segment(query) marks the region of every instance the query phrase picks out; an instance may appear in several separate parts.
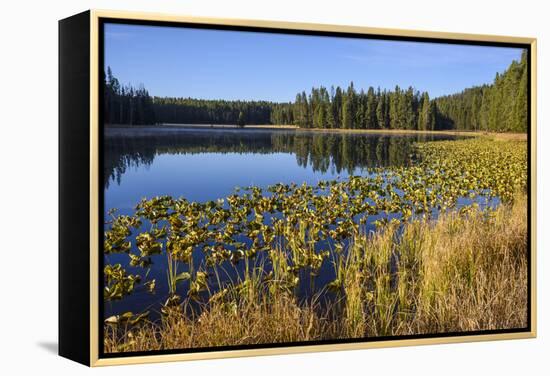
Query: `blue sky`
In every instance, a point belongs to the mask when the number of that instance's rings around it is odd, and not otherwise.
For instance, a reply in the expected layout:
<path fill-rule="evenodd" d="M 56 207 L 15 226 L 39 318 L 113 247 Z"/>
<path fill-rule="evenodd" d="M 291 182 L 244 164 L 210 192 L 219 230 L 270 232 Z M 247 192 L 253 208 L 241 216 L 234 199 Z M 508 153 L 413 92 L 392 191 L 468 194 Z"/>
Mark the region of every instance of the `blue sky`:
<path fill-rule="evenodd" d="M 312 87 L 339 85 L 345 88 L 352 80 L 357 90 L 371 86 L 392 89 L 397 85 L 404 87 L 412 86 L 421 91 L 428 91 L 431 97 L 454 93 L 471 86 L 492 82 L 496 73 L 504 71 L 512 61 L 520 59 L 521 49 L 498 47 L 467 46 L 431 43 L 403 42 L 331 37 L 307 36 L 165 27 L 112 24 L 105 24 L 105 66 L 110 66 L 120 83 L 143 84 L 151 95 L 202 98 L 207 99 L 293 101 L 297 93 Z"/>

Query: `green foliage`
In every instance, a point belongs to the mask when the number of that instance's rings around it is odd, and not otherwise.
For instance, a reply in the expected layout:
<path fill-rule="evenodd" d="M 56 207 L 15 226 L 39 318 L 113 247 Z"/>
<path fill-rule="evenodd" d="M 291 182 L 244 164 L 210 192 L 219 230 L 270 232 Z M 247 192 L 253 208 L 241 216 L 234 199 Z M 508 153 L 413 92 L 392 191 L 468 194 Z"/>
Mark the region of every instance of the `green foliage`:
<path fill-rule="evenodd" d="M 113 265 L 105 265 L 103 273 L 105 282 L 104 291 L 104 300 L 108 301 L 111 300 L 120 300 L 125 296 L 131 294 L 134 290 L 135 285 L 139 283 L 142 278 L 138 275 L 128 275 L 126 271 L 123 268 L 121 264 L 117 264 Z"/>
<path fill-rule="evenodd" d="M 513 201 L 515 192 L 527 190 L 527 155 L 525 142 L 470 139 L 469 140 L 432 142 L 417 144 L 412 165 L 370 168 L 367 176 L 351 176 L 345 180 L 320 181 L 316 186 L 278 183 L 265 189 L 255 186 L 247 187 L 223 199 L 201 203 L 165 196 L 143 199 L 132 216 L 115 216 L 105 234 L 105 254 L 115 251 L 128 253 L 129 260 L 143 260 L 163 254 L 169 259 L 168 276 L 171 296 L 170 305 L 179 300 L 176 291 L 177 284 L 188 281 L 187 295 L 189 299 L 199 300 L 209 291 L 220 291 L 225 287 L 216 277 L 220 269 L 245 263 L 244 283 L 258 273 L 268 281 L 278 280 L 276 289 L 282 288 L 291 291 L 298 286 L 303 270 L 315 277 L 323 264 L 329 260 L 338 265 L 351 241 L 363 235 L 367 221 L 376 216 L 376 225 L 381 231 L 389 226 L 398 226 L 416 219 L 431 219 L 434 213 L 454 212 L 467 216 L 471 208 L 477 208 L 476 202 L 457 209 L 458 201 L 462 198 L 492 199 L 497 198 L 506 203 Z M 120 264 L 105 266 L 105 300 L 120 299 L 134 291 L 134 286 L 141 280 L 140 275 L 128 275 Z M 264 261 L 273 267 L 250 268 L 251 262 L 261 253 L 265 254 Z M 325 287 L 336 292 L 343 286 L 345 278 L 337 274 L 337 279 Z M 270 269 L 276 271 L 279 266 L 285 270 L 284 276 L 273 278 L 268 275 Z M 143 223 L 150 223 L 149 228 L 134 235 L 132 229 Z M 205 259 L 198 263 L 193 256 L 199 251 Z M 147 270 L 150 265 L 138 263 L 136 267 Z M 155 290 L 149 281 L 146 285 L 149 292 Z"/>
<path fill-rule="evenodd" d="M 352 82 L 348 88 L 346 93 L 343 98 L 342 111 L 342 128 L 350 129 L 356 127 L 356 118 L 360 114 L 356 113 L 357 102 L 356 93 Z"/>
<path fill-rule="evenodd" d="M 438 112 L 438 127 L 445 129 L 470 130 L 494 132 L 527 132 L 527 116 L 528 112 L 527 105 L 527 75 L 528 69 L 526 52 L 523 52 L 520 62 L 514 61 L 505 72 L 496 75 L 493 84 L 465 89 L 462 93 L 441 97 L 435 100 Z"/>
<path fill-rule="evenodd" d="M 436 109 L 435 102 L 430 100 L 428 93 L 424 93 L 420 99 L 418 114 L 418 122 L 417 129 L 426 131 L 429 130 L 436 130 Z"/>
<path fill-rule="evenodd" d="M 398 86 L 392 91 L 375 91 L 373 87 L 357 92 L 352 81 L 347 88 L 332 87 L 330 95 L 326 87 L 312 88 L 309 95 L 304 91 L 297 94 L 294 103 L 287 102 L 207 100 L 188 98 L 150 97 L 145 87 L 122 86 L 108 67 L 105 77 L 104 118 L 106 123 L 136 125 L 166 123 L 189 124 L 236 124 L 241 127 L 246 124 L 258 124 L 295 125 L 301 128 L 390 129 L 425 130 L 442 130 L 446 129 L 505 132 L 525 132 L 527 128 L 527 83 L 528 77 L 527 56 L 525 52 L 519 62 L 514 61 L 502 75 L 497 73 L 493 84 L 465 89 L 463 92 L 430 100 L 428 93 L 415 91 L 412 87 L 403 89 Z"/>
<path fill-rule="evenodd" d="M 110 67 L 108 67 L 106 76 L 104 74 L 104 122 L 108 124 L 119 124 L 138 125 L 153 124 L 157 121 L 153 101 L 148 92 L 141 84 L 137 89 L 130 85 L 122 86 L 119 82 L 113 75 Z"/>
<path fill-rule="evenodd" d="M 452 333 L 525 327 L 528 320 L 526 289 L 528 285 L 527 197 L 518 193 L 512 205 L 501 205 L 494 210 L 472 209 L 465 215 L 454 212 L 441 215 L 436 222 L 416 219 L 402 226 L 387 227 L 382 231 L 361 235 L 353 240 L 343 257 L 335 262 L 337 278 L 326 286 L 335 297 L 330 304 L 321 304 L 318 295 L 310 299 L 298 299 L 293 292 L 300 279 L 290 276 L 289 261 L 279 249 L 273 250 L 274 268 L 268 275 L 257 274 L 246 280 L 233 281 L 217 291 L 208 293 L 208 300 L 198 306 L 195 302 L 183 301 L 176 295 L 170 296 L 162 309 L 162 320 L 135 322 L 139 315 L 129 312 L 106 319 L 104 327 L 104 348 L 106 352 L 144 351 L 305 341 L 411 335 L 430 333 Z"/>
<path fill-rule="evenodd" d="M 287 111 L 285 104 L 265 101 L 241 101 L 219 100 L 209 100 L 189 98 L 157 97 L 153 97 L 153 101 L 155 110 L 155 122 L 161 124 L 165 123 L 184 124 L 228 124 L 232 125 L 239 124 L 239 119 L 241 112 L 247 124 L 270 124 L 273 116 L 273 120 L 285 120 L 285 123 L 293 121 L 293 115 Z M 273 115 L 276 107 L 277 115 Z"/>
<path fill-rule="evenodd" d="M 114 315 L 104 320 L 105 324 L 112 326 L 124 325 L 133 326 L 144 321 L 148 317 L 149 313 L 147 310 L 146 312 L 139 314 L 134 314 L 131 312 L 126 312 L 120 315 Z"/>
<path fill-rule="evenodd" d="M 245 116 L 243 112 L 241 111 L 240 110 L 237 122 L 237 125 L 242 128 L 244 127 L 246 122 L 245 120 Z"/>

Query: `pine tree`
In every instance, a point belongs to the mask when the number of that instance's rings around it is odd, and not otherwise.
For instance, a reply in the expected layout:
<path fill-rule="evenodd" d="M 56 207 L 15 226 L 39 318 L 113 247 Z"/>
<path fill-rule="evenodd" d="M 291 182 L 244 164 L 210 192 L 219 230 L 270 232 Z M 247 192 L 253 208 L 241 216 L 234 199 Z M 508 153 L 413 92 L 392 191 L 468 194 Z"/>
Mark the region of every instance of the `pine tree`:
<path fill-rule="evenodd" d="M 352 81 L 343 99 L 342 110 L 342 128 L 346 128 L 348 129 L 355 128 L 355 123 L 356 95 L 354 87 Z"/>
<path fill-rule="evenodd" d="M 431 130 L 432 105 L 427 92 L 424 92 L 421 97 L 420 101 L 418 117 L 418 126 L 417 126 L 419 130 Z"/>
<path fill-rule="evenodd" d="M 518 91 L 514 110 L 515 114 L 514 125 L 513 130 L 517 132 L 525 132 L 528 128 L 527 120 L 528 108 L 527 98 L 528 82 L 527 55 L 525 50 L 522 55 L 521 62 L 521 76 L 518 87 Z"/>
<path fill-rule="evenodd" d="M 240 111 L 238 117 L 237 125 L 242 128 L 244 127 L 246 122 L 245 120 L 245 116 L 243 112 L 244 111 Z"/>
<path fill-rule="evenodd" d="M 400 121 L 401 116 L 400 115 L 401 108 L 400 110 L 401 95 L 402 97 L 400 88 L 396 84 L 395 90 L 390 94 L 389 109 L 389 128 L 396 129 L 403 129 Z"/>
<path fill-rule="evenodd" d="M 377 127 L 381 129 L 385 128 L 386 127 L 385 122 L 385 92 L 384 94 L 380 93 L 380 89 L 379 87 L 377 93 L 378 101 L 376 109 Z"/>
<path fill-rule="evenodd" d="M 375 95 L 373 87 L 369 87 L 367 94 L 366 103 L 366 113 L 365 118 L 366 128 L 371 129 L 378 128 L 377 111 L 377 104 Z"/>
<path fill-rule="evenodd" d="M 135 125 L 165 123 L 241 124 L 243 117 L 249 124 L 293 124 L 305 128 L 360 128 L 364 129 L 381 128 L 433 130 L 442 129 L 525 132 L 528 127 L 528 70 L 527 54 L 525 50 L 519 61 L 514 61 L 503 73 L 496 73 L 493 83 L 465 89 L 459 93 L 431 99 L 427 93 L 420 93 L 409 87 L 406 91 L 397 86 L 391 91 L 370 88 L 356 92 L 353 82 L 345 89 L 331 87 L 330 94 L 325 87 L 312 88 L 309 96 L 302 90 L 293 102 L 205 100 L 189 98 L 151 97 L 144 86 L 121 85 L 109 66 L 103 74 L 104 94 L 104 117 L 106 124 L 124 124 Z"/>
<path fill-rule="evenodd" d="M 503 131 L 525 132 L 527 128 L 527 62 L 525 50 L 519 62 L 513 61 L 503 74 L 497 73 L 492 84 L 465 89 L 460 93 L 441 97 L 436 99 L 438 115 L 437 127 L 445 126 L 448 128 L 465 130 Z"/>

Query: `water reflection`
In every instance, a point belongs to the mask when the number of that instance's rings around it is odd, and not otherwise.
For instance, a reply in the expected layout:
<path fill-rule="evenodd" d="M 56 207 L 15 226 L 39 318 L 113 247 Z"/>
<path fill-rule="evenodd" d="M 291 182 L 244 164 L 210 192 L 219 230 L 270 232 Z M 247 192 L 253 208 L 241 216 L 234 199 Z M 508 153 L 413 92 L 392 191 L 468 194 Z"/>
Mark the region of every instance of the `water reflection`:
<path fill-rule="evenodd" d="M 305 168 L 309 167 L 315 172 L 338 174 L 345 172 L 351 174 L 360 169 L 371 167 L 402 166 L 410 163 L 412 143 L 452 137 L 437 135 L 396 135 L 320 132 L 253 130 L 222 130 L 154 129 L 142 128 L 140 129 L 107 129 L 104 146 L 104 187 L 108 188 L 111 181 L 120 184 L 121 178 L 130 167 L 151 166 L 158 155 L 179 155 L 209 153 L 266 154 L 282 153 L 293 154 L 296 158 L 296 164 Z"/>
<path fill-rule="evenodd" d="M 132 214 L 135 206 L 142 197 L 151 198 L 158 195 L 182 196 L 192 201 L 203 201 L 226 197 L 231 194 L 236 186 L 246 186 L 252 184 L 264 187 L 280 182 L 301 184 L 305 182 L 314 186 L 318 181 L 366 173 L 366 169 L 372 167 L 405 166 L 410 164 L 414 143 L 452 138 L 448 136 L 369 134 L 325 132 L 256 130 L 182 129 L 156 129 L 152 128 L 124 129 L 106 129 L 104 148 L 104 158 L 105 220 L 108 220 L 107 210 L 118 207 L 120 214 Z M 168 286 L 166 278 L 167 263 L 164 257 L 155 257 L 148 276 L 157 280 L 157 295 L 151 295 L 142 289 L 120 301 L 109 302 L 105 306 L 105 317 L 127 311 L 139 312 L 151 309 L 156 313 L 167 296 Z M 319 275 L 313 280 L 304 275 L 299 290 L 298 296 L 307 296 L 312 294 L 314 286 L 323 286 L 334 278 L 333 266 L 327 261 L 319 271 Z M 139 269 L 129 266 L 126 254 L 113 254 L 105 257 L 105 262 L 110 264 L 121 263 L 131 273 L 140 273 Z M 204 261 L 201 253 L 193 253 L 196 265 Z M 235 271 L 227 273 L 227 278 L 236 278 Z M 179 293 L 184 297 L 187 293 L 181 285 Z M 367 226 L 371 226 L 376 217 L 372 215 Z"/>

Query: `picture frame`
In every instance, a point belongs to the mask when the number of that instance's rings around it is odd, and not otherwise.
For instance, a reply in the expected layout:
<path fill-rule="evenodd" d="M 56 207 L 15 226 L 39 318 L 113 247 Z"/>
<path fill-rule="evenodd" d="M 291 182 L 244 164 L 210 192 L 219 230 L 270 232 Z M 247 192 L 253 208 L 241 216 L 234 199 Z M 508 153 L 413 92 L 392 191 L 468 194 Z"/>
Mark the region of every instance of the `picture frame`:
<path fill-rule="evenodd" d="M 99 10 L 90 10 L 59 21 L 59 294 L 59 355 L 88 366 L 97 366 L 221 358 L 343 350 L 530 338 L 536 337 L 536 97 L 536 38 L 373 28 L 368 27 L 251 20 L 207 18 L 164 14 Z M 489 329 L 396 335 L 383 334 L 371 337 L 327 338 L 321 340 L 222 345 L 218 346 L 141 350 L 105 352 L 105 338 L 104 285 L 106 214 L 104 206 L 105 194 L 105 105 L 105 26 L 109 24 L 178 29 L 214 30 L 221 32 L 259 33 L 263 35 L 308 36 L 319 38 L 347 38 L 358 41 L 371 40 L 392 42 L 445 44 L 451 46 L 480 46 L 524 49 L 526 58 L 527 89 L 525 121 L 526 179 L 526 260 L 525 279 L 526 325 L 519 328 Z M 121 312 L 114 312 L 112 320 L 121 320 Z"/>

